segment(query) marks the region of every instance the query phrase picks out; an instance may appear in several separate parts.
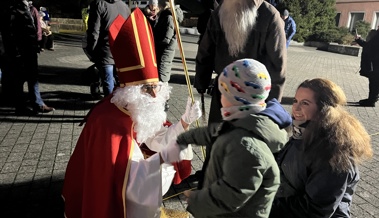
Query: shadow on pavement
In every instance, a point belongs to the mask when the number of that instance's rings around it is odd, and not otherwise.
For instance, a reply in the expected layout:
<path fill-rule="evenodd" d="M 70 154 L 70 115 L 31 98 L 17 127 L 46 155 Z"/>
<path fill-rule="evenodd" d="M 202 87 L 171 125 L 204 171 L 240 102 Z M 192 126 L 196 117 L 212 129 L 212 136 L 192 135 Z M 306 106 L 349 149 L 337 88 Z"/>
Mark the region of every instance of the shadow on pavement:
<path fill-rule="evenodd" d="M 92 98 L 91 94 L 87 94 L 74 92 L 56 91 L 50 92 L 41 92 L 42 99 L 44 99 L 45 104 L 55 108 L 57 112 L 45 113 L 40 113 L 34 116 L 16 116 L 14 108 L 12 105 L 3 95 L 0 95 L 0 122 L 9 123 L 80 123 L 84 118 L 86 114 L 80 115 L 76 115 L 75 112 L 76 111 L 82 112 L 84 110 L 88 110 L 92 108 L 96 103 L 98 99 Z M 60 111 L 65 111 L 63 115 Z M 26 92 L 25 95 L 26 98 Z"/>
<path fill-rule="evenodd" d="M 63 184 L 63 174 L 58 178 L 54 178 L 54 176 L 46 178 L 36 179 L 32 181 L 16 183 L 13 186 L 9 185 L 0 185 L 0 197 L 2 206 L 1 217 L 14 218 L 18 217 L 29 218 L 64 218 L 64 204 L 61 195 Z"/>
<path fill-rule="evenodd" d="M 184 69 L 180 68 L 174 68 L 173 66 L 172 71 L 172 72 L 175 71 L 183 72 L 182 74 L 184 77 Z M 188 72 L 196 73 L 195 72 L 194 70 L 189 70 L 188 68 Z"/>
<path fill-rule="evenodd" d="M 60 44 L 67 46 L 80 47 L 82 47 L 82 42 L 84 35 L 85 34 L 78 34 L 60 33 L 54 33 L 54 41 L 59 43 Z"/>
<path fill-rule="evenodd" d="M 195 64 L 196 59 L 194 58 L 190 58 L 186 57 L 186 63 L 189 64 L 187 63 L 191 63 Z M 176 56 L 173 60 L 174 63 L 182 63 L 182 59 L 177 57 Z"/>
<path fill-rule="evenodd" d="M 64 67 L 48 66 L 40 65 L 39 68 L 39 79 L 38 79 L 40 83 L 52 84 L 67 85 L 85 85 L 86 83 L 86 78 L 84 77 L 86 69 L 87 68 L 70 68 Z"/>
<path fill-rule="evenodd" d="M 171 83 L 185 85 L 187 84 L 185 75 L 181 74 L 171 74 L 171 75 L 170 79 L 169 84 Z M 189 76 L 191 83 L 192 86 L 194 81 L 194 76 L 189 75 L 191 76 Z"/>

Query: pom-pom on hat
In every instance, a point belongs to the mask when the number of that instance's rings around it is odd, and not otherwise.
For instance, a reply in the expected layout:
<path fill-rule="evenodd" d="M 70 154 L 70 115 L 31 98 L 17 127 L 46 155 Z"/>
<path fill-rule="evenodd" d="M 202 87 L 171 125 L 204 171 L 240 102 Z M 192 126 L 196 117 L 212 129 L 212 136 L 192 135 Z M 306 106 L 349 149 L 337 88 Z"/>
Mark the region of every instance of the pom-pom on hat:
<path fill-rule="evenodd" d="M 261 63 L 253 59 L 242 59 L 234 62 L 225 67 L 219 78 L 219 89 L 222 95 L 234 106 L 239 106 L 240 111 L 244 110 L 249 111 L 253 114 L 257 113 L 265 109 L 266 105 L 265 101 L 267 98 L 271 89 L 271 78 L 265 66 Z"/>
<path fill-rule="evenodd" d="M 151 0 L 150 3 L 152 5 L 157 6 L 158 4 L 158 0 Z"/>
<path fill-rule="evenodd" d="M 121 87 L 132 85 L 136 85 L 154 82 L 159 82 L 153 34 L 150 26 L 144 15 L 140 9 L 136 8 L 126 20 L 120 15 L 114 20 L 109 29 L 109 39 L 111 52 L 114 59 L 118 77 Z"/>
<path fill-rule="evenodd" d="M 283 16 L 289 16 L 289 12 L 286 8 L 282 13 Z"/>

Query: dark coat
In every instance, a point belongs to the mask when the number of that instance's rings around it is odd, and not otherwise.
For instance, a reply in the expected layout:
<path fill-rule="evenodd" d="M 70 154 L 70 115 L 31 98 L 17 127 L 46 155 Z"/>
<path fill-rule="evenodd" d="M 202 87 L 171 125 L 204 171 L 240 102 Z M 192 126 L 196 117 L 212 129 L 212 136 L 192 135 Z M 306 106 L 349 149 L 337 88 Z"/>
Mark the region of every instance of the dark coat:
<path fill-rule="evenodd" d="M 157 62 L 158 66 L 159 80 L 167 83 L 170 79 L 171 70 L 172 66 L 172 62 L 175 54 L 175 48 L 177 44 L 176 37 L 174 22 L 170 7 L 160 11 L 159 17 L 156 23 L 154 24 L 153 29 L 154 38 L 156 53 Z M 176 9 L 176 14 L 178 22 L 181 22 L 183 19 L 183 12 L 178 6 Z"/>
<path fill-rule="evenodd" d="M 95 0 L 91 2 L 90 7 L 88 23 L 87 38 L 87 45 L 86 50 L 91 57 L 93 62 L 103 64 L 114 64 L 114 60 L 110 50 L 109 43 L 109 28 L 112 23 L 117 16 L 120 15 L 126 19 L 130 16 L 130 11 L 127 5 L 123 1 L 119 0 Z"/>
<path fill-rule="evenodd" d="M 281 152 L 278 163 L 281 171 L 281 183 L 273 204 L 270 218 L 303 218 L 307 217 L 318 218 L 342 218 L 346 218 L 350 217 L 350 206 L 352 202 L 352 197 L 359 178 L 359 173 L 357 167 L 352 165 L 348 172 L 334 172 L 327 160 L 317 163 L 306 158 L 304 150 L 301 144 L 301 140 L 291 139 L 286 146 Z M 326 140 L 320 140 L 320 143 L 327 143 Z"/>
<path fill-rule="evenodd" d="M 196 58 L 196 71 L 194 87 L 199 90 L 206 90 L 210 84 L 213 72 L 220 74 L 227 65 L 239 59 L 246 58 L 252 58 L 264 64 L 270 74 L 272 83 L 272 87 L 268 99 L 277 98 L 280 102 L 283 94 L 286 70 L 287 58 L 287 52 L 285 46 L 286 42 L 284 30 L 284 23 L 278 11 L 270 4 L 262 0 L 254 0 L 258 6 L 258 15 L 255 26 L 251 31 L 245 48 L 245 52 L 241 52 L 237 57 L 229 56 L 228 45 L 219 21 L 219 12 L 220 6 L 215 10 L 210 17 L 206 31 L 200 43 Z M 217 83 L 215 83 L 214 91 L 212 95 L 211 109 L 208 123 L 217 122 L 221 121 L 221 116 L 219 112 L 221 107 L 220 98 L 220 94 L 218 90 Z"/>
<path fill-rule="evenodd" d="M 368 100 L 372 102 L 376 102 L 378 100 L 379 92 L 379 37 L 379 33 L 377 30 L 377 33 L 368 42 L 364 43 L 361 56 L 361 66 L 360 75 L 368 77 L 369 81 L 369 93 Z"/>
<path fill-rule="evenodd" d="M 379 51 L 378 53 L 379 45 L 379 31 L 376 31 L 376 33 L 369 41 L 365 41 L 360 38 L 356 40 L 357 43 L 362 46 L 361 63 L 361 71 L 366 73 L 371 71 L 379 73 Z"/>
<path fill-rule="evenodd" d="M 196 191 L 189 197 L 187 210 L 197 218 L 236 217 L 265 218 L 269 215 L 271 204 L 277 190 L 279 183 L 279 170 L 274 158 L 273 154 L 279 151 L 284 146 L 288 139 L 287 132 L 279 127 L 288 125 L 291 121 L 290 115 L 280 106 L 278 102 L 273 102 L 271 113 L 269 108 L 261 114 L 252 114 L 244 118 L 228 121 L 221 124 L 216 128 L 209 127 L 204 127 L 192 129 L 178 136 L 177 140 L 178 144 L 190 144 L 205 145 L 207 148 L 207 158 L 209 154 L 209 161 L 205 170 L 204 186 L 199 190 Z"/>
<path fill-rule="evenodd" d="M 17 1 L 11 8 L 10 31 L 10 36 L 6 46 L 6 50 L 12 58 L 19 55 L 31 54 L 35 54 L 39 51 L 38 42 L 38 38 L 36 26 L 34 25 L 34 21 L 27 5 L 20 1 Z"/>

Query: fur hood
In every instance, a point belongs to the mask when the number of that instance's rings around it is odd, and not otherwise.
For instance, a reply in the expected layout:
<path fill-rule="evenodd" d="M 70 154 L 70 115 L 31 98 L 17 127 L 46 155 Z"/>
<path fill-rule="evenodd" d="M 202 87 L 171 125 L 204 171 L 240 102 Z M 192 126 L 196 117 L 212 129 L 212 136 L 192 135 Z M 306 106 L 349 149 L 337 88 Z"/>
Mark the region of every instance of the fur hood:
<path fill-rule="evenodd" d="M 264 1 L 265 0 L 254 0 L 255 5 L 258 7 L 262 6 L 261 5 Z"/>

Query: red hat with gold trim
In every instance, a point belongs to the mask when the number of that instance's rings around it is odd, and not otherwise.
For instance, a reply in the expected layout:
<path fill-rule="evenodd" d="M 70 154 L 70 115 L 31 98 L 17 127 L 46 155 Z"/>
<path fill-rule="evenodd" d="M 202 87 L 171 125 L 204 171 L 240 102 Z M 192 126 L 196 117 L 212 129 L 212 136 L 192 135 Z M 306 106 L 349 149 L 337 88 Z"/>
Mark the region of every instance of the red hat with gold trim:
<path fill-rule="evenodd" d="M 154 82 L 159 82 L 158 75 L 156 58 L 153 35 L 151 28 L 146 18 L 140 9 L 136 8 L 131 14 L 127 20 L 126 20 L 120 15 L 114 20 L 109 29 L 110 47 L 115 63 L 121 88 L 128 85 L 136 85 Z"/>

